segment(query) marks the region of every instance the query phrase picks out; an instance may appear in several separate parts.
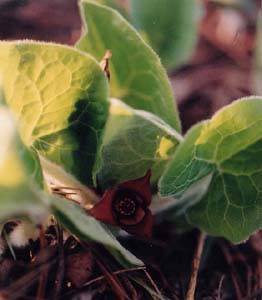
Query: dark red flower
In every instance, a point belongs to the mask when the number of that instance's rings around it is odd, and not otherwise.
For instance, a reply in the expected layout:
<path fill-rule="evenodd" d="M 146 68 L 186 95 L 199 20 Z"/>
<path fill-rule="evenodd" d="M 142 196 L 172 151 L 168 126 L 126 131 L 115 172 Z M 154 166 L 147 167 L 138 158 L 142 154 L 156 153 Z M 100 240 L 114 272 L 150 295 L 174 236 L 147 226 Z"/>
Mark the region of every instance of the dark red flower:
<path fill-rule="evenodd" d="M 149 207 L 152 195 L 151 192 L 150 183 L 151 171 L 149 170 L 144 177 L 138 179 L 125 182 L 106 190 L 103 195 L 101 201 L 94 206 L 88 213 L 102 222 L 121 227 L 121 228 L 130 233 L 143 237 L 150 237 L 152 233 L 153 221 L 153 217 Z"/>

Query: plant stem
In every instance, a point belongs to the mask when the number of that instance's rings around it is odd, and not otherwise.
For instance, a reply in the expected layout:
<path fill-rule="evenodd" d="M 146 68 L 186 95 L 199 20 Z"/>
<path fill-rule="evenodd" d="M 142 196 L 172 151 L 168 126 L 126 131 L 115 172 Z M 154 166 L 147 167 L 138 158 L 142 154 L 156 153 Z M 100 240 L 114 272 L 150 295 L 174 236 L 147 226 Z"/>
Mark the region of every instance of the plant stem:
<path fill-rule="evenodd" d="M 186 300 L 194 300 L 196 287 L 197 279 L 200 263 L 203 250 L 206 236 L 203 232 L 200 232 L 197 241 L 197 243 L 195 251 L 192 262 L 192 267 L 190 280 L 187 292 Z"/>

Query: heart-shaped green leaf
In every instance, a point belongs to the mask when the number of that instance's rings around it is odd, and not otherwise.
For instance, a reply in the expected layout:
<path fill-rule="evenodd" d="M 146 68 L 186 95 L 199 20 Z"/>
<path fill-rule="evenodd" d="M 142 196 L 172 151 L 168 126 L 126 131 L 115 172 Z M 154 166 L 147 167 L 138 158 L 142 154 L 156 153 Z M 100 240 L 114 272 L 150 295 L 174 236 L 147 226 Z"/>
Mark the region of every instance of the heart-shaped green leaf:
<path fill-rule="evenodd" d="M 174 157 L 172 161 L 168 167 L 160 181 L 160 191 L 161 195 L 165 197 L 170 196 L 174 196 L 179 198 L 195 183 L 206 176 L 213 170 L 213 166 L 207 162 L 203 161 L 196 160 L 195 155 L 195 143 L 205 123 L 200 123 L 192 128 L 187 134 L 184 141 L 179 145 Z"/>
<path fill-rule="evenodd" d="M 262 98 L 254 97 L 239 100 L 221 110 L 209 121 L 195 128 L 188 135 L 186 140 L 179 148 L 181 155 L 177 154 L 161 180 L 160 189 L 162 194 L 175 195 L 179 197 L 208 173 L 212 175 L 212 180 L 206 193 L 198 202 L 186 211 L 188 221 L 211 234 L 225 237 L 234 242 L 239 242 L 246 239 L 252 232 L 262 227 L 262 162 L 261 158 L 262 152 Z M 185 165 L 180 170 L 178 164 Z"/>
<path fill-rule="evenodd" d="M 100 132 L 103 127 L 107 113 L 107 88 L 106 79 L 103 72 L 94 60 L 90 57 L 68 48 L 60 46 L 34 43 L 0 43 L 0 69 L 3 76 L 3 88 L 5 101 L 15 113 L 19 119 L 21 126 L 20 132 L 24 141 L 31 150 L 25 147 L 17 136 L 15 125 L 0 110 L 0 134 L 1 138 L 0 153 L 0 222 L 12 217 L 28 217 L 41 224 L 50 212 L 54 212 L 58 220 L 67 229 L 79 238 L 90 241 L 100 242 L 124 265 L 142 265 L 143 263 L 122 247 L 109 230 L 93 218 L 87 215 L 85 211 L 68 201 L 45 195 L 30 181 L 29 177 L 41 172 L 41 168 L 36 151 L 44 156 L 44 166 L 48 165 L 55 166 L 47 158 L 58 164 L 75 175 L 83 173 L 91 174 L 88 164 L 93 161 L 95 152 L 88 152 L 97 149 Z M 50 167 L 46 167 L 45 172 L 50 171 Z M 48 175 L 55 176 L 53 171 Z M 33 176 L 39 178 L 43 176 Z"/>
<path fill-rule="evenodd" d="M 109 118 L 107 123 L 101 151 L 101 158 L 98 163 L 97 178 L 100 185 L 104 188 L 128 180 L 138 178 L 144 175 L 148 169 L 152 169 L 153 181 L 155 183 L 162 173 L 165 166 L 172 156 L 178 144 L 182 139 L 181 135 L 155 115 L 145 111 L 133 109 L 119 100 L 115 99 L 111 99 L 110 112 Z"/>
<path fill-rule="evenodd" d="M 111 50 L 113 55 L 110 61 L 110 69 L 111 75 L 110 84 L 112 96 L 120 99 L 133 108 L 148 111 L 158 116 L 175 129 L 180 131 L 180 123 L 173 97 L 172 90 L 167 76 L 162 66 L 158 57 L 148 45 L 147 45 L 135 30 L 119 13 L 108 7 L 94 3 L 94 1 L 82 0 L 82 18 L 86 22 L 88 33 L 87 31 L 78 43 L 77 47 L 93 55 L 100 61 L 107 50 Z"/>
<path fill-rule="evenodd" d="M 131 0 L 131 13 L 133 23 L 138 30 L 146 33 L 150 43 L 155 51 L 159 54 L 163 63 L 167 69 L 171 70 L 186 62 L 192 54 L 197 41 L 197 31 L 201 13 L 200 3 L 196 0 L 144 0 Z"/>
<path fill-rule="evenodd" d="M 82 182 L 91 184 L 92 170 L 101 135 L 107 116 L 108 105 L 107 100 L 107 80 L 101 68 L 93 58 L 72 48 L 59 45 L 24 41 L 26 42 L 0 42 L 0 74 L 2 78 L 3 92 L 6 103 L 15 114 L 21 124 L 21 134 L 23 142 L 29 147 L 35 149 L 45 157 L 55 163 L 61 166 L 68 172 L 72 174 Z"/>

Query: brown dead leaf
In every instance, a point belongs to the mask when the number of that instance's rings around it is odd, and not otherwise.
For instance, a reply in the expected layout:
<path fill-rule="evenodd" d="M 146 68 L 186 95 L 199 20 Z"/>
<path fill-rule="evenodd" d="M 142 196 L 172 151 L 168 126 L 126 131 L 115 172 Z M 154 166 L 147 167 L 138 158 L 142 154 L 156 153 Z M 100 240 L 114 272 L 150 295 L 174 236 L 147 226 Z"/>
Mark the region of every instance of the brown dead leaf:
<path fill-rule="evenodd" d="M 70 255 L 66 258 L 66 276 L 67 280 L 71 282 L 75 287 L 79 287 L 81 286 L 91 277 L 93 265 L 93 258 L 91 252 L 92 251 L 86 251 Z"/>

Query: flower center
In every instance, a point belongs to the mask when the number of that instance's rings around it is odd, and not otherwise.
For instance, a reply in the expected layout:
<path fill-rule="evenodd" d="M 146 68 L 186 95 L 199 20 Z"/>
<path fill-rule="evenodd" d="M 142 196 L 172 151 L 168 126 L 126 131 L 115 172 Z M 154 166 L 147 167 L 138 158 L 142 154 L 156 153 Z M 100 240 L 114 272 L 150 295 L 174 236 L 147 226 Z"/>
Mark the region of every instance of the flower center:
<path fill-rule="evenodd" d="M 139 195 L 131 191 L 121 190 L 116 193 L 113 203 L 113 208 L 118 218 L 128 218 L 133 217 L 136 213 L 139 206 Z"/>
<path fill-rule="evenodd" d="M 135 213 L 136 209 L 136 203 L 133 199 L 125 197 L 124 199 L 119 200 L 117 204 L 116 205 L 116 209 L 120 215 L 125 216 L 131 216 Z"/>

